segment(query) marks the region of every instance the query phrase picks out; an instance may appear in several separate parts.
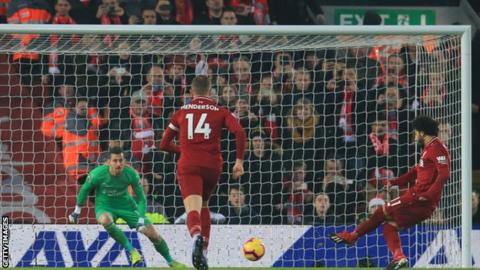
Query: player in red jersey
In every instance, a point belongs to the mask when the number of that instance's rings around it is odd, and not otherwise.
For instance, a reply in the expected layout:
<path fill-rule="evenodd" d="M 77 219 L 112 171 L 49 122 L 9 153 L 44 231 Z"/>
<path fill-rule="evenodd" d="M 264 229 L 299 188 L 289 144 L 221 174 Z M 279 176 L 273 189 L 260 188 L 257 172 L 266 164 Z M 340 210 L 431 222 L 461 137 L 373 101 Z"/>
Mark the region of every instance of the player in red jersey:
<path fill-rule="evenodd" d="M 183 106 L 174 114 L 161 142 L 160 149 L 166 151 L 181 154 L 178 162 L 177 177 L 187 215 L 187 227 L 194 241 L 194 246 L 192 256 L 192 262 L 195 268 L 203 270 L 208 269 L 206 253 L 210 232 L 210 212 L 208 206 L 208 202 L 212 193 L 215 189 L 222 171 L 223 161 L 221 154 L 221 134 L 224 127 L 234 134 L 236 139 L 236 161 L 232 170 L 233 178 L 238 179 L 244 172 L 243 163 L 246 141 L 246 135 L 238 120 L 231 112 L 219 106 L 210 97 L 210 84 L 207 76 L 198 76 L 193 80 L 191 91 L 193 98 L 191 103 Z M 173 139 L 179 135 L 179 146 L 174 144 Z"/>
<path fill-rule="evenodd" d="M 424 116 L 419 116 L 413 122 L 413 127 L 415 134 L 415 140 L 423 149 L 419 164 L 408 172 L 394 180 L 385 182 L 386 186 L 393 185 L 398 185 L 400 188 L 410 186 L 407 191 L 378 210 L 368 219 L 356 227 L 353 232 L 342 232 L 330 235 L 330 239 L 337 243 L 345 243 L 352 246 L 358 238 L 373 230 L 378 226 L 383 223 L 383 234 L 389 250 L 393 255 L 393 261 L 385 268 L 394 270 L 407 266 L 408 261 L 402 250 L 398 231 L 404 229 L 421 222 L 430 217 L 438 205 L 443 187 L 449 178 L 450 170 L 450 155 L 445 145 L 437 138 L 438 132 L 438 123 L 430 117 Z"/>

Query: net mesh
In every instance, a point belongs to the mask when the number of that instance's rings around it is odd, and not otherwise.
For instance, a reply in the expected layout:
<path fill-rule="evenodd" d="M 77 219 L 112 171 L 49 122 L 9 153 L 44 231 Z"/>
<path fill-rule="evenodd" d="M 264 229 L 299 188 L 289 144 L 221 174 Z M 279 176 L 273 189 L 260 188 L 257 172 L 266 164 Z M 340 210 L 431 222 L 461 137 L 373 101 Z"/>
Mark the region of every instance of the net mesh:
<path fill-rule="evenodd" d="M 416 237 L 434 239 L 432 232 L 442 229 L 456 230 L 460 225 L 460 37 L 452 35 L 436 36 L 340 36 L 308 35 L 301 36 L 195 35 L 144 36 L 136 35 L 1 35 L 0 84 L 2 88 L 0 103 L 1 138 L 2 198 L 1 214 L 11 216 L 15 222 L 27 224 L 66 224 L 66 215 L 75 205 L 78 188 L 87 172 L 106 161 L 108 147 L 121 144 L 127 152 L 127 160 L 141 175 L 148 202 L 148 212 L 155 223 L 185 223 L 184 210 L 175 178 L 176 157 L 158 150 L 158 143 L 172 113 L 181 106 L 190 102 L 190 82 L 197 74 L 207 74 L 210 79 L 215 100 L 235 114 L 247 132 L 249 143 L 245 160 L 246 174 L 238 181 L 231 180 L 229 173 L 235 159 L 234 139 L 225 132 L 222 142 L 222 152 L 225 162 L 218 188 L 210 202 L 215 221 L 222 224 L 351 225 L 361 222 L 380 205 L 398 196 L 398 188 L 385 189 L 381 181 L 401 175 L 416 163 L 420 152 L 413 142 L 410 124 L 416 115 L 427 114 L 440 121 L 440 137 L 452 154 L 452 172 L 439 208 Z M 314 264 L 335 266 L 346 248 L 338 247 L 333 258 L 315 253 Z M 419 239 L 410 238 L 404 243 L 414 255 L 426 249 Z M 91 202 L 80 223 L 96 224 Z M 313 265 L 301 259 L 281 265 Z M 384 264 L 389 258 L 372 256 L 380 264 Z M 311 250 L 311 246 L 300 246 L 302 252 Z M 376 243 L 379 250 L 386 248 L 385 244 Z"/>

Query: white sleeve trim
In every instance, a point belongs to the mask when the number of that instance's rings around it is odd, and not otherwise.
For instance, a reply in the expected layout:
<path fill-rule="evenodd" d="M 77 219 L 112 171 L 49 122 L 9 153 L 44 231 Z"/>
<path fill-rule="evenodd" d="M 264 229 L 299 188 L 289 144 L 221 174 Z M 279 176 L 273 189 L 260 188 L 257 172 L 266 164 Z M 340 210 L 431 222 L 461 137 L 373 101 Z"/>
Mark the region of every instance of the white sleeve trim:
<path fill-rule="evenodd" d="M 169 123 L 168 127 L 172 129 L 173 130 L 178 132 L 180 130 L 178 128 L 171 123 Z"/>

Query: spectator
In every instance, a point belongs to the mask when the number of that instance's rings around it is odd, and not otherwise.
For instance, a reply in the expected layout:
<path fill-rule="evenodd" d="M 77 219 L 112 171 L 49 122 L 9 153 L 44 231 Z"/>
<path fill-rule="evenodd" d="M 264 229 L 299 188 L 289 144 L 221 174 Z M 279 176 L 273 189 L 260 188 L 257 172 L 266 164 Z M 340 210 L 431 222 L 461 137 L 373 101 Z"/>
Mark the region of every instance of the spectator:
<path fill-rule="evenodd" d="M 121 0 L 120 2 L 123 6 L 127 16 L 130 17 L 134 16 L 139 17 L 141 17 L 142 12 L 142 8 L 149 7 L 156 7 L 155 6 L 157 2 L 156 0 Z M 155 8 L 151 9 L 155 10 Z"/>
<path fill-rule="evenodd" d="M 275 60 L 272 75 L 273 80 L 275 85 L 280 85 L 280 89 L 282 93 L 288 93 L 292 90 L 293 84 L 293 74 L 294 70 L 292 58 L 291 54 L 287 52 L 283 52 L 275 54 Z"/>
<path fill-rule="evenodd" d="M 437 110 L 445 104 L 448 92 L 445 85 L 445 81 L 444 74 L 438 70 L 435 69 L 440 69 L 440 67 L 433 68 L 431 68 L 431 72 L 429 74 L 429 82 L 423 90 L 422 95 L 420 99 L 419 107 L 423 109 L 430 110 L 432 109 Z"/>
<path fill-rule="evenodd" d="M 322 97 L 317 89 L 315 89 L 314 83 L 312 80 L 312 73 L 303 68 L 299 68 L 294 71 L 293 80 L 293 88 L 291 93 L 287 93 L 283 95 L 283 108 L 291 108 L 300 99 L 305 98 L 311 100 L 315 104 L 315 108 L 317 112 L 323 111 L 323 107 L 321 105 L 323 101 Z"/>
<path fill-rule="evenodd" d="M 331 212 L 330 204 L 330 200 L 327 194 L 323 193 L 318 193 L 315 197 L 313 204 L 313 215 L 305 215 L 304 224 L 307 225 L 331 225 L 335 222 Z"/>
<path fill-rule="evenodd" d="M 439 124 L 439 128 L 438 137 L 450 150 L 450 152 L 453 152 L 455 150 L 451 148 L 452 134 L 452 128 L 449 122 L 440 122 Z"/>
<path fill-rule="evenodd" d="M 323 14 L 319 1 L 303 0 L 285 0 L 281 1 L 268 1 L 269 8 L 271 20 L 273 24 L 284 25 L 308 25 L 315 24 L 319 25 L 325 23 L 325 18 Z"/>
<path fill-rule="evenodd" d="M 97 10 L 96 17 L 101 24 L 125 24 L 128 22 L 128 18 L 124 9 L 119 4 L 118 0 L 102 0 L 102 4 L 99 5 Z"/>
<path fill-rule="evenodd" d="M 178 24 L 172 11 L 173 7 L 169 0 L 159 0 L 156 6 L 155 10 L 158 15 L 157 20 L 157 24 L 166 25 L 171 25 Z"/>
<path fill-rule="evenodd" d="M 62 136 L 64 165 L 67 173 L 70 177 L 81 182 L 83 177 L 92 169 L 96 166 L 97 159 L 100 153 L 100 148 L 98 142 L 98 131 L 100 127 L 108 121 L 108 109 L 104 109 L 103 117 L 99 116 L 96 108 L 88 108 L 88 100 L 83 98 L 78 98 L 74 108 L 70 110 L 66 118 L 65 125 L 65 129 Z"/>
<path fill-rule="evenodd" d="M 222 0 L 205 0 L 206 5 L 207 9 L 205 10 L 195 10 L 195 17 L 193 21 L 193 24 L 200 24 L 204 25 L 211 24 L 220 25 L 220 21 L 224 8 L 224 1 Z"/>
<path fill-rule="evenodd" d="M 280 213 L 272 206 L 281 203 L 282 181 L 282 165 L 280 156 L 271 150 L 267 142 L 268 139 L 263 132 L 256 132 L 251 135 L 250 146 L 250 150 L 247 154 L 245 161 L 245 168 L 246 174 L 242 176 L 241 181 L 248 189 L 251 200 L 250 204 L 255 211 L 261 215 L 261 224 L 279 224 L 281 221 Z"/>
<path fill-rule="evenodd" d="M 102 4 L 99 5 L 96 14 L 96 18 L 100 24 L 108 25 L 113 24 L 125 24 L 129 23 L 128 19 L 129 19 L 124 9 L 119 4 L 118 0 L 102 0 Z M 106 35 L 103 40 L 105 44 L 110 47 L 115 45 L 115 43 L 118 39 L 120 35 Z"/>
<path fill-rule="evenodd" d="M 237 91 L 236 87 L 233 85 L 225 85 L 222 89 L 219 95 L 219 99 L 218 104 L 226 108 L 231 111 L 235 111 L 235 106 L 237 99 L 238 94 Z"/>
<path fill-rule="evenodd" d="M 236 14 L 233 9 L 229 8 L 225 8 L 220 18 L 220 21 L 221 25 L 237 25 L 238 21 Z"/>
<path fill-rule="evenodd" d="M 383 76 L 379 77 L 377 85 L 386 87 L 392 85 L 404 88 L 406 89 L 408 86 L 408 79 L 406 75 L 406 71 L 404 59 L 400 55 L 396 54 L 392 54 L 388 56 L 387 61 L 384 67 Z"/>
<path fill-rule="evenodd" d="M 227 84 L 226 71 L 220 66 L 223 66 L 223 63 L 219 62 L 222 60 L 217 61 L 212 59 L 210 63 L 208 65 L 208 78 L 210 79 L 211 87 L 211 97 L 214 98 L 218 100 L 219 97 L 221 93 L 221 89 L 222 89 L 227 86 Z M 227 64 L 225 63 L 225 65 L 229 65 Z"/>
<path fill-rule="evenodd" d="M 347 158 L 346 162 L 346 166 L 349 178 L 361 179 L 365 177 L 365 159 L 359 158 L 365 154 L 359 154 L 358 150 L 366 144 L 365 140 L 367 136 L 367 114 L 368 108 L 375 107 L 375 95 L 370 100 L 369 93 L 377 91 L 368 91 L 365 89 L 359 89 L 357 83 L 357 74 L 355 69 L 351 68 L 344 68 L 344 64 L 338 64 L 328 68 L 333 68 L 332 72 L 334 77 L 328 81 L 324 95 L 323 108 L 324 119 L 323 123 L 327 126 L 332 126 L 337 128 L 337 130 L 328 132 L 338 132 L 342 135 L 337 136 L 336 146 L 334 150 Z M 325 145 L 331 145 L 330 142 Z"/>
<path fill-rule="evenodd" d="M 474 190 L 472 193 L 472 219 L 473 219 L 472 223 L 476 225 L 479 225 L 480 223 L 480 194 L 478 191 Z"/>
<path fill-rule="evenodd" d="M 174 6 L 176 17 L 176 22 L 180 24 L 184 24 L 189 25 L 193 23 L 195 19 L 199 18 L 200 15 L 206 14 L 206 10 L 205 1 L 185 0 L 181 1 L 174 1 L 175 5 Z M 172 1 L 171 2 L 173 5 Z"/>
<path fill-rule="evenodd" d="M 425 67 L 429 66 L 425 64 L 427 56 L 426 48 L 423 45 L 415 44 L 405 44 L 401 49 L 399 54 L 404 58 L 405 67 L 406 71 L 406 75 L 408 79 L 409 92 L 409 96 L 415 96 L 415 85 L 419 80 L 423 80 L 421 74 L 426 74 Z"/>
<path fill-rule="evenodd" d="M 75 64 L 72 56 L 63 55 L 60 58 L 57 53 L 52 53 L 49 55 L 48 70 L 51 75 L 62 73 L 60 69 L 59 63 L 63 63 L 64 65 L 62 68 L 64 74 L 75 74 Z M 75 20 L 70 16 L 71 5 L 69 0 L 57 0 L 55 5 L 55 9 L 56 13 L 52 21 L 52 24 L 76 24 Z M 51 47 L 56 48 L 59 46 L 60 39 L 59 39 L 58 35 L 54 34 L 50 36 Z M 74 34 L 70 40 L 72 44 L 77 44 L 79 41 L 79 37 Z M 60 44 L 61 46 L 66 44 Z M 62 43 L 65 43 L 63 40 Z"/>
<path fill-rule="evenodd" d="M 395 85 L 390 85 L 392 86 L 387 87 L 385 91 L 380 93 L 377 98 L 377 106 L 376 110 L 381 112 L 385 112 L 388 128 L 387 132 L 391 138 L 397 141 L 400 146 L 406 146 L 408 142 L 408 133 L 403 131 L 408 130 L 408 123 L 412 113 L 408 110 L 406 102 L 403 97 L 399 88 Z"/>
<path fill-rule="evenodd" d="M 251 81 L 252 77 L 251 76 L 251 66 L 249 60 L 245 57 L 241 56 L 233 61 L 232 66 L 232 76 L 231 81 L 237 88 L 239 97 L 249 97 L 253 92 Z"/>
<path fill-rule="evenodd" d="M 170 57 L 167 59 L 166 72 L 164 79 L 165 83 L 164 106 L 164 115 L 169 115 L 170 112 L 184 104 L 183 98 L 187 91 L 186 64 L 186 58 L 182 55 L 176 55 Z"/>
<path fill-rule="evenodd" d="M 356 219 L 356 208 L 361 206 L 363 199 L 362 194 L 356 192 L 355 183 L 345 177 L 344 163 L 336 159 L 328 159 L 325 163 L 325 176 L 323 182 L 323 190 L 329 197 L 332 205 L 336 223 L 345 224 L 353 223 Z"/>
<path fill-rule="evenodd" d="M 104 73 L 109 75 L 111 83 L 121 86 L 126 85 L 130 86 L 134 91 L 140 88 L 141 80 L 141 60 L 140 56 L 136 55 L 130 53 L 132 49 L 130 43 L 126 41 L 122 41 L 117 44 L 117 54 L 109 55 L 106 62 L 103 67 Z"/>
<path fill-rule="evenodd" d="M 279 103 L 280 103 L 280 98 L 278 94 L 276 94 L 272 88 L 262 88 L 262 85 L 256 96 L 256 102 L 252 109 L 255 114 L 259 116 L 262 128 L 266 133 L 274 142 L 278 142 L 281 138 L 280 137 L 280 129 L 282 126 L 282 108 Z"/>
<path fill-rule="evenodd" d="M 44 117 L 42 123 L 41 130 L 45 137 L 51 137 L 57 139 L 61 139 L 65 128 L 65 121 L 73 102 L 73 98 L 75 93 L 74 86 L 67 84 L 62 84 L 57 89 L 57 94 L 54 98 L 52 103 L 44 109 Z"/>
<path fill-rule="evenodd" d="M 130 138 L 128 138 L 131 143 L 131 150 L 134 158 L 144 163 L 150 163 L 150 158 L 155 148 L 155 135 L 150 115 L 147 109 L 147 98 L 141 95 L 137 95 L 132 97 L 130 105 L 130 123 L 129 125 L 131 132 Z M 128 125 L 124 124 L 123 123 L 122 130 Z"/>
<path fill-rule="evenodd" d="M 388 169 L 398 172 L 398 158 L 400 155 L 398 141 L 392 138 L 388 132 L 388 128 L 386 118 L 384 114 L 380 114 L 372 123 L 371 128 L 371 132 L 368 137 L 367 144 L 367 154 L 368 158 L 367 163 L 367 168 L 370 179 L 376 179 L 376 169 Z M 378 188 L 378 183 L 370 181 L 370 184 Z M 408 164 L 402 164 L 406 166 Z"/>
<path fill-rule="evenodd" d="M 358 72 L 357 75 L 358 80 L 357 82 L 358 88 L 368 90 L 373 88 L 377 83 L 377 79 L 382 73 L 381 67 L 380 63 L 376 60 L 370 57 L 371 52 L 371 48 L 365 47 L 352 47 L 347 49 L 347 61 L 346 63 L 348 67 L 353 69 Z"/>
<path fill-rule="evenodd" d="M 279 92 L 274 86 L 273 79 L 270 73 L 270 72 L 262 74 L 259 84 L 259 90 L 266 89 L 271 89 L 275 91 L 275 93 L 279 94 Z"/>
<path fill-rule="evenodd" d="M 8 5 L 7 16 L 7 20 L 9 24 L 45 24 L 50 23 L 52 17 L 49 10 L 50 8 L 47 2 L 43 0 L 30 1 L 18 0 L 14 0 Z M 22 85 L 29 86 L 38 85 L 42 79 L 42 74 L 47 73 L 42 70 L 43 66 L 41 62 L 41 57 L 39 53 L 24 51 L 22 52 L 14 52 L 12 55 L 12 62 L 17 63 Z M 16 34 L 11 37 L 18 43 L 21 48 L 26 48 L 40 36 L 37 34 L 26 34 L 18 35 Z"/>
<path fill-rule="evenodd" d="M 141 79 L 140 74 L 141 67 L 140 63 L 140 59 L 138 55 L 132 55 L 129 53 L 130 49 L 130 45 L 126 42 L 121 42 L 118 46 L 118 53 L 114 55 L 109 55 L 106 62 L 102 67 L 102 69 L 108 77 L 109 85 L 105 88 L 108 90 L 102 89 L 101 99 L 100 104 L 106 103 L 106 98 L 108 98 L 108 106 L 110 107 L 111 111 L 110 119 L 114 120 L 112 128 L 115 128 L 115 125 L 120 119 L 129 117 L 128 110 L 124 109 L 129 107 L 131 94 L 136 90 L 140 88 L 140 83 Z"/>
<path fill-rule="evenodd" d="M 343 172 L 344 168 L 343 163 L 340 159 L 331 159 L 327 159 L 324 166 L 325 172 L 322 183 L 322 191 L 326 190 L 328 185 L 332 183 L 341 183 L 345 186 L 348 180 L 344 177 Z M 350 184 L 353 182 L 349 180 Z"/>
<path fill-rule="evenodd" d="M 226 220 L 225 224 L 260 224 L 260 217 L 258 213 L 245 202 L 246 198 L 243 187 L 239 185 L 234 185 L 230 187 L 229 194 L 228 205 L 220 208 L 219 213 L 225 216 Z"/>
<path fill-rule="evenodd" d="M 236 102 L 234 114 L 239 119 L 240 123 L 246 130 L 247 135 L 251 133 L 255 128 L 259 127 L 259 120 L 258 116 L 253 113 L 250 108 L 250 106 L 246 98 L 239 98 Z"/>
<path fill-rule="evenodd" d="M 318 54 L 317 51 L 307 51 L 305 54 L 304 60 L 305 62 L 304 64 L 306 69 L 314 74 L 321 69 L 321 59 L 320 59 Z M 316 81 L 315 79 L 312 81 Z M 316 78 L 320 79 L 319 77 Z"/>
<path fill-rule="evenodd" d="M 307 165 L 302 161 L 297 161 L 293 163 L 292 171 L 292 175 L 288 178 L 284 180 L 284 193 L 286 198 L 284 200 L 283 205 L 277 205 L 277 209 L 281 209 L 286 213 L 287 217 L 286 223 L 290 224 L 303 224 L 303 214 L 307 205 L 312 202 L 313 197 L 313 193 L 308 187 L 306 181 L 306 177 Z"/>
<path fill-rule="evenodd" d="M 157 65 L 152 65 L 148 71 L 148 73 L 146 76 L 147 83 L 143 86 L 139 92 L 133 93 L 136 95 L 143 96 L 147 98 L 147 108 L 149 113 L 155 117 L 159 117 L 163 116 L 164 91 L 165 89 L 164 72 L 161 66 Z"/>
<path fill-rule="evenodd" d="M 267 0 L 230 0 L 229 3 L 230 6 L 235 12 L 239 18 L 240 24 L 253 24 L 262 25 L 270 23 L 270 19 L 268 13 L 268 7 Z"/>
<path fill-rule="evenodd" d="M 156 25 L 157 23 L 157 14 L 154 8 L 151 8 L 147 7 L 143 9 L 141 13 L 142 17 L 142 24 L 147 25 Z"/>
<path fill-rule="evenodd" d="M 330 127 L 325 127 L 319 123 L 321 123 L 321 119 L 315 110 L 312 102 L 307 99 L 300 99 L 293 107 L 290 112 L 286 117 L 281 137 L 282 137 L 283 160 L 286 162 L 297 160 L 302 160 L 307 163 L 307 167 L 312 169 L 308 176 L 309 179 L 314 179 L 315 177 L 314 173 L 320 170 L 322 164 L 317 164 L 317 161 L 324 159 L 324 152 L 328 145 L 327 145 L 325 140 L 330 141 L 327 137 Z M 332 143 L 332 147 L 336 144 Z"/>

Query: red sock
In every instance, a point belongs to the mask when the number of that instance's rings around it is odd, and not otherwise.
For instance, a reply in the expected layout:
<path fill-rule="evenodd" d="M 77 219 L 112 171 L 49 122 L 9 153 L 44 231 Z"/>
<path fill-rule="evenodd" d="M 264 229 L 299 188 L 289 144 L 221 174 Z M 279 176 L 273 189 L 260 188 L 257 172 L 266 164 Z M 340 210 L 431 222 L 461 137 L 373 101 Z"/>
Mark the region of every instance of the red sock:
<path fill-rule="evenodd" d="M 392 254 L 393 255 L 393 259 L 396 260 L 405 257 L 401 248 L 401 243 L 398 231 L 393 225 L 386 223 L 385 223 L 383 227 L 383 234 L 387 244 L 388 248 Z"/>
<path fill-rule="evenodd" d="M 205 248 L 209 247 L 208 246 L 209 239 L 210 235 L 211 219 L 210 215 L 210 211 L 208 207 L 204 207 L 201 211 L 201 226 L 202 230 L 201 233 L 205 241 Z"/>
<path fill-rule="evenodd" d="M 372 216 L 365 221 L 360 224 L 355 230 L 357 237 L 360 237 L 364 235 L 378 227 L 379 225 L 385 221 L 385 218 L 384 213 L 382 208 L 381 207 L 376 210 Z"/>
<path fill-rule="evenodd" d="M 198 211 L 190 211 L 187 215 L 187 221 L 186 221 L 189 232 L 192 237 L 196 235 L 201 233 L 201 226 L 200 215 Z"/>

